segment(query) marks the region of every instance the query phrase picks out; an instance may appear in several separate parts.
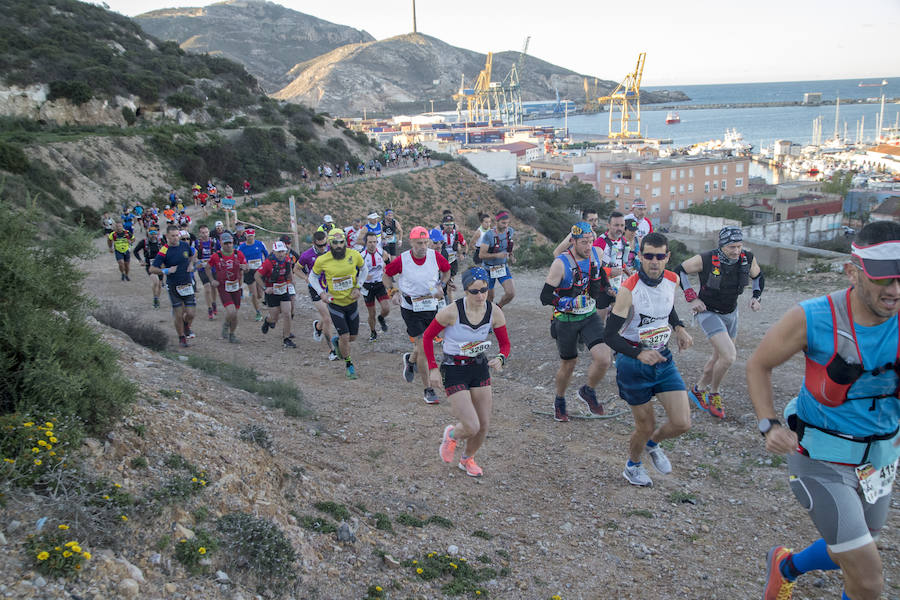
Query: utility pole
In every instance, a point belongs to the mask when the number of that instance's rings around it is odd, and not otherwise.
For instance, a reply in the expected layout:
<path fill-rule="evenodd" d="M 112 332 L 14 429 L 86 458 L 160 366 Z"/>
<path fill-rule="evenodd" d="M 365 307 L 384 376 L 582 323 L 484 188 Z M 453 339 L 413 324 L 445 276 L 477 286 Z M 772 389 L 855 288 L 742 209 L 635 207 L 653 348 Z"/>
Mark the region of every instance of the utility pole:
<path fill-rule="evenodd" d="M 413 13 L 412 11 L 413 21 L 413 34 L 417 33 L 416 14 L 415 4 L 415 0 L 412 0 L 412 5 Z"/>

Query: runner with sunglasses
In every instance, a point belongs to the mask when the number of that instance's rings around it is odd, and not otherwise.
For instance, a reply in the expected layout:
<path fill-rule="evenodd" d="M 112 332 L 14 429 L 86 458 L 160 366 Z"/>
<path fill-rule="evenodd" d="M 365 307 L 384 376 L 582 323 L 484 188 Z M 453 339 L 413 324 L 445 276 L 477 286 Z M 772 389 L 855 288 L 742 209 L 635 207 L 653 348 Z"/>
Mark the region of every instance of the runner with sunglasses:
<path fill-rule="evenodd" d="M 246 259 L 240 251 L 235 250 L 233 234 L 224 231 L 219 238 L 221 249 L 215 252 L 210 257 L 207 266 L 210 283 L 217 291 L 225 313 L 225 319 L 222 326 L 221 333 L 222 337 L 232 343 L 240 343 L 235 335 L 242 296 L 242 273 L 248 269 Z"/>
<path fill-rule="evenodd" d="M 748 390 L 758 418 L 767 451 L 787 456 L 790 489 L 822 537 L 798 553 L 779 545 L 768 550 L 764 600 L 789 599 L 798 576 L 809 571 L 841 569 L 844 577 L 844 599 L 873 600 L 882 597 L 883 581 L 882 560 L 875 542 L 887 519 L 900 449 L 898 386 L 900 382 L 900 224 L 880 220 L 863 226 L 852 245 L 851 259 L 843 266 L 851 287 L 806 301 L 790 309 L 767 333 L 746 365 Z M 785 426 L 776 417 L 771 371 L 802 351 L 805 356 L 805 377 L 798 395 L 784 407 Z"/>
<path fill-rule="evenodd" d="M 298 274 L 307 284 L 310 298 L 319 314 L 320 318 L 313 321 L 313 340 L 317 342 L 323 342 L 329 355 L 329 360 L 335 360 L 339 357 L 331 345 L 331 320 L 327 305 L 321 298 L 319 294 L 310 282 L 310 277 L 316 277 L 312 274 L 313 266 L 318 258 L 328 252 L 327 234 L 323 231 L 319 230 L 313 234 L 313 246 L 303 252 L 300 256 L 299 264 L 301 270 Z M 320 275 L 319 282 L 321 286 L 325 286 L 324 276 Z"/>
<path fill-rule="evenodd" d="M 448 425 L 444 429 L 438 454 L 445 463 L 452 463 L 458 443 L 465 441 L 465 450 L 457 466 L 473 477 L 481 477 L 484 471 L 475 461 L 475 455 L 483 443 L 487 433 L 492 409 L 492 390 L 490 368 L 500 372 L 509 357 L 510 347 L 505 316 L 500 308 L 486 299 L 489 288 L 489 274 L 485 268 L 473 267 L 462 273 L 464 297 L 440 310 L 423 335 L 423 344 L 432 386 L 442 386 L 451 404 L 451 412 L 460 420 L 454 425 Z M 439 369 L 434 354 L 433 345 L 435 337 L 443 331 L 443 359 Z M 492 329 L 499 343 L 499 353 L 491 357 L 489 335 Z"/>

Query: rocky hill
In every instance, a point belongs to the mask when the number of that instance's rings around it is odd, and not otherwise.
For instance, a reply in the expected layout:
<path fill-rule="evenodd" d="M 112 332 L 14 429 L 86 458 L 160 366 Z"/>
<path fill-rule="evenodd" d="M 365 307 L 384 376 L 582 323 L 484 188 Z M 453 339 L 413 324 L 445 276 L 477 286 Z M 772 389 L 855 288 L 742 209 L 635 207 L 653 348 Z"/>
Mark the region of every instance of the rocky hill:
<path fill-rule="evenodd" d="M 291 81 L 285 75 L 295 64 L 309 60 L 344 45 L 375 40 L 367 32 L 336 24 L 263 0 L 228 0 L 203 7 L 162 9 L 138 15 L 135 20 L 147 32 L 162 39 L 177 41 L 186 51 L 223 56 L 242 64 L 257 77 L 267 91 L 276 91 Z"/>

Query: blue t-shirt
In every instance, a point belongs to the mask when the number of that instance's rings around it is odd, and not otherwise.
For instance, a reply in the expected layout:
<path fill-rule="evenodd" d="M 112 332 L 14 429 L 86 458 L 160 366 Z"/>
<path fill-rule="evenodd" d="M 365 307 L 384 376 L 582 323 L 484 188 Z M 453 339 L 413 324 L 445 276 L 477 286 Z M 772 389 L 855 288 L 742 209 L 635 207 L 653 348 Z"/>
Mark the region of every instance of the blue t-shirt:
<path fill-rule="evenodd" d="M 503 234 L 499 234 L 499 240 L 496 229 L 490 229 L 483 234 L 480 245 L 488 245 L 488 252 L 493 253 L 506 252 L 508 247 L 508 243 L 512 238 L 514 231 L 512 227 L 507 227 Z M 490 266 L 507 264 L 508 258 L 485 258 L 483 263 Z"/>
<path fill-rule="evenodd" d="M 217 239 L 211 238 L 204 242 L 198 239 L 194 241 L 194 247 L 197 251 L 198 259 L 202 261 L 208 261 L 212 254 L 220 249 L 219 241 Z"/>
<path fill-rule="evenodd" d="M 133 228 L 133 223 L 134 215 L 130 213 L 126 214 L 123 214 L 122 217 L 123 224 L 125 228 Z"/>
<path fill-rule="evenodd" d="M 238 249 L 245 257 L 249 265 L 252 261 L 259 260 L 261 261 L 268 257 L 268 252 L 264 244 L 256 239 L 252 245 L 248 245 L 246 242 L 241 244 Z"/>
<path fill-rule="evenodd" d="M 164 245 L 153 260 L 152 265 L 161 268 L 174 268 L 174 270 L 170 270 L 167 276 L 167 283 L 170 287 L 192 283 L 192 273 L 189 273 L 187 269 L 190 263 L 190 259 L 195 253 L 194 248 L 187 241 L 181 241 L 175 246 Z"/>
<path fill-rule="evenodd" d="M 142 206 L 135 206 L 132 211 L 134 215 L 138 217 L 142 216 L 144 210 Z"/>

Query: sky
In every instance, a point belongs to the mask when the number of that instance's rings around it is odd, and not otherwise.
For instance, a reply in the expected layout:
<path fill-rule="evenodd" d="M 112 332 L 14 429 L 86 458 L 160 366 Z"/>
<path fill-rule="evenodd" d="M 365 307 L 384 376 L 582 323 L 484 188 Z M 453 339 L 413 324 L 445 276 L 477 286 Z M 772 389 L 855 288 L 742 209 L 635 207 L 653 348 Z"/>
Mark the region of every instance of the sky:
<path fill-rule="evenodd" d="M 894 41 L 900 28 L 900 0 L 756 0 L 752 2 L 713 0 L 644 0 L 640 2 L 577 0 L 556 3 L 550 0 L 416 0 L 417 30 L 451 44 L 479 52 L 520 51 L 529 35 L 528 54 L 586 75 L 618 81 L 634 69 L 639 52 L 647 52 L 643 76 L 645 86 L 892 77 L 900 75 L 900 55 Z M 280 0 L 277 4 L 333 22 L 364 30 L 379 40 L 412 31 L 412 0 L 339 0 L 324 3 L 307 0 Z M 105 0 L 110 9 L 130 17 L 159 8 L 209 5 L 205 0 Z"/>

